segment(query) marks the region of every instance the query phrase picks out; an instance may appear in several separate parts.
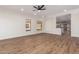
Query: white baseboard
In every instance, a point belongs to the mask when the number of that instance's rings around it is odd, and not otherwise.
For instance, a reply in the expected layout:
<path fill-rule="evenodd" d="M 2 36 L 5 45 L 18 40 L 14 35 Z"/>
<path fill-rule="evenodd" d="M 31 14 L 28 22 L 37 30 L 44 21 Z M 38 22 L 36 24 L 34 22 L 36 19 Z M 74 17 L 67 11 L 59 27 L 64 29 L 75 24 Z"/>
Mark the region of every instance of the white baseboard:
<path fill-rule="evenodd" d="M 44 32 L 38 32 L 40 33 L 35 33 L 25 34 L 13 36 L 3 37 L 0 38 L 0 40 L 12 39 L 13 38 L 25 36 L 33 35 L 42 33 Z"/>

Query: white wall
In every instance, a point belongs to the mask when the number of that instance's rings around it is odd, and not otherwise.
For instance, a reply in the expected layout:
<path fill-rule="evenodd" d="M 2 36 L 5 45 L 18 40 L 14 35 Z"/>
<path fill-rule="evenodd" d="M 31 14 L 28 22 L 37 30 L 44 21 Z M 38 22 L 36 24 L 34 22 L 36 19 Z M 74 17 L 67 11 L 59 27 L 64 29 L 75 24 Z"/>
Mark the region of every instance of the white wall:
<path fill-rule="evenodd" d="M 71 15 L 71 36 L 74 37 L 79 37 L 79 9 L 71 11 L 70 11 L 66 13 L 62 13 L 54 15 L 50 15 L 52 16 L 48 15 L 51 16 L 45 19 L 46 20 L 41 19 L 37 19 L 33 17 L 31 17 L 32 21 L 30 22 L 32 22 L 31 26 L 32 24 L 31 28 L 32 26 L 31 31 L 27 32 L 26 33 L 25 23 L 26 19 L 25 21 L 25 16 L 26 16 L 28 15 L 23 15 L 19 13 L 15 12 L 10 11 L 12 12 L 5 10 L 7 11 L 3 10 L 0 10 L 0 40 L 9 38 L 13 38 L 16 37 L 29 35 L 34 34 L 45 32 L 48 33 L 61 35 L 61 29 L 57 28 L 56 27 L 56 16 L 58 16 L 68 14 L 70 13 Z M 42 20 L 43 22 L 43 27 L 44 31 L 39 31 L 41 32 L 36 31 L 36 21 L 38 20 Z"/>
<path fill-rule="evenodd" d="M 10 11 L 12 12 L 5 10 L 7 11 L 3 10 L 0 10 L 0 40 L 4 39 L 17 37 L 22 36 L 34 34 L 39 33 L 43 32 L 42 31 L 38 32 L 37 30 L 36 32 L 36 20 L 38 19 L 32 18 L 32 22 L 31 20 L 32 24 L 31 22 L 32 27 L 31 25 L 31 31 L 26 32 L 25 23 L 26 19 L 25 21 L 25 16 L 26 16 L 28 15 L 23 16 L 25 15 L 23 15 L 19 13 L 14 12 Z"/>
<path fill-rule="evenodd" d="M 74 11 L 71 16 L 71 36 L 74 37 L 79 37 L 79 9 L 75 11 Z"/>
<path fill-rule="evenodd" d="M 55 15 L 50 15 L 52 16 L 48 18 L 45 24 L 45 32 L 48 33 L 61 35 L 61 29 L 56 28 L 56 16 L 59 16 L 67 14 L 71 14 L 71 36 L 74 37 L 79 37 L 79 9 L 74 9 L 76 10 L 72 10 L 67 12 L 60 13 Z"/>
<path fill-rule="evenodd" d="M 60 28 L 56 28 L 56 17 L 52 17 L 54 16 L 50 17 L 46 20 L 45 27 L 45 32 L 47 33 L 54 34 L 61 35 L 61 29 Z"/>

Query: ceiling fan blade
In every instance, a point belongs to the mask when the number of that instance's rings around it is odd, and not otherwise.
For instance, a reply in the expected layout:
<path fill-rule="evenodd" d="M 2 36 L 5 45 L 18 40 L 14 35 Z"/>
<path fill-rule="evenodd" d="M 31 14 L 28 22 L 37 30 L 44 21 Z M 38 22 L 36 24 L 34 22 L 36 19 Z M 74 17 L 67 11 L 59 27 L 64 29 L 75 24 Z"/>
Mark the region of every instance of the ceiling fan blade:
<path fill-rule="evenodd" d="M 37 9 L 39 8 L 35 6 L 34 6 L 33 7 Z"/>
<path fill-rule="evenodd" d="M 41 5 L 40 8 L 41 9 L 45 6 L 43 5 Z"/>
<path fill-rule="evenodd" d="M 40 10 L 40 6 L 38 4 L 38 10 Z"/>

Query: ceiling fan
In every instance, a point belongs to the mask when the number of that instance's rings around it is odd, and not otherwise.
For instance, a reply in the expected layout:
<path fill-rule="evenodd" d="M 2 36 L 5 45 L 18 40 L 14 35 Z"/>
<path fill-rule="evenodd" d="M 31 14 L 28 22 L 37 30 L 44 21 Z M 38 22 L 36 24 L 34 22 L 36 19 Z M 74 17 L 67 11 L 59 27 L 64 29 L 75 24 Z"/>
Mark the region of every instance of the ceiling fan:
<path fill-rule="evenodd" d="M 33 7 L 37 10 L 46 10 L 45 5 L 36 5 L 34 6 Z M 33 11 L 35 11 L 34 9 Z"/>

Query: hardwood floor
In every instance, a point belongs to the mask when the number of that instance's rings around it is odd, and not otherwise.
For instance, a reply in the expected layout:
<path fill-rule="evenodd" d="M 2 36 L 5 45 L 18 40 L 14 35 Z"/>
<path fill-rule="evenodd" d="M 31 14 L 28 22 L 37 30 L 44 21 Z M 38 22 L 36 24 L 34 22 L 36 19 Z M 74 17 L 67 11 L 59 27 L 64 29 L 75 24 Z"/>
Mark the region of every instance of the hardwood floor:
<path fill-rule="evenodd" d="M 60 54 L 64 53 L 65 54 L 75 53 L 79 53 L 79 38 L 72 38 L 69 36 L 65 35 L 61 36 L 50 34 L 43 33 L 41 34 L 34 35 L 28 36 L 27 36 L 16 38 L 11 39 L 3 40 L 0 41 L 0 53 L 2 54 L 3 53 L 8 54 L 6 53 L 13 54 L 25 54 L 23 53 L 30 54 L 38 54 L 36 53 L 41 54 L 54 54 L 52 53 Z"/>

